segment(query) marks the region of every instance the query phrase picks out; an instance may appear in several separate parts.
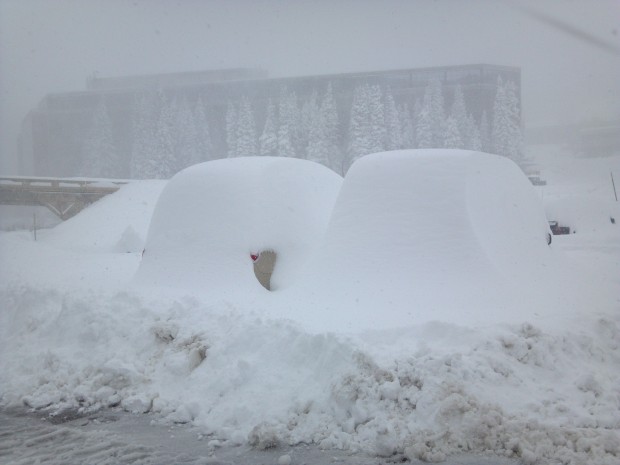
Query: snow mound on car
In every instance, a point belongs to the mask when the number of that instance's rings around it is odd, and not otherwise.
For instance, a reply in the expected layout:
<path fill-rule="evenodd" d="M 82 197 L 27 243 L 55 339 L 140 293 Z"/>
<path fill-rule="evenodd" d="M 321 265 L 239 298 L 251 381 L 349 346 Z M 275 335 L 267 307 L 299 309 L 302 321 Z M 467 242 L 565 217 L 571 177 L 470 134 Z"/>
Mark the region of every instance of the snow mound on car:
<path fill-rule="evenodd" d="M 277 253 L 277 260 L 271 280 L 272 289 L 284 288 L 293 281 L 302 265 L 312 253 L 322 236 L 342 181 L 341 177 L 321 165 L 304 160 L 274 157 L 243 157 L 211 161 L 185 169 L 173 177 L 163 192 L 155 209 L 149 230 L 144 257 L 136 277 L 137 282 L 144 285 L 177 287 L 207 294 L 212 298 L 228 296 L 243 298 L 266 293 L 254 275 L 250 254 L 270 249 Z"/>
<path fill-rule="evenodd" d="M 290 289 L 288 298 L 304 304 L 296 305 L 293 318 L 304 322 L 317 329 L 339 331 L 388 328 L 436 320 L 473 325 L 541 319 L 551 311 L 566 311 L 574 294 L 564 288 L 570 279 L 562 274 L 553 276 L 556 260 L 547 242 L 549 229 L 540 200 L 532 186 L 517 166 L 507 158 L 475 152 L 452 150 L 408 150 L 369 155 L 358 160 L 347 173 L 322 245 L 296 289 Z M 528 303 L 528 310 L 523 309 L 524 298 Z"/>

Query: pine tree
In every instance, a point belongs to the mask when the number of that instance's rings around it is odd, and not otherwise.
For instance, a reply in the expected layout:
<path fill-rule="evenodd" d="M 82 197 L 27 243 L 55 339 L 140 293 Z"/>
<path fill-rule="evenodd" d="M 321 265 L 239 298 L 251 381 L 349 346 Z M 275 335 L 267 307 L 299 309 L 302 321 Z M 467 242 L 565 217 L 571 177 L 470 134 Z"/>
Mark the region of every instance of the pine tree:
<path fill-rule="evenodd" d="M 480 131 L 477 125 L 473 116 L 469 113 L 467 120 L 467 132 L 468 138 L 467 143 L 465 148 L 476 151 L 482 151 L 482 145 Z"/>
<path fill-rule="evenodd" d="M 498 76 L 496 94 L 494 102 L 492 132 L 492 139 L 493 153 L 504 155 L 509 135 L 507 116 L 505 109 L 506 105 L 505 89 L 502 78 Z"/>
<path fill-rule="evenodd" d="M 337 167 L 341 167 L 343 162 L 343 154 L 340 148 L 340 125 L 337 107 L 333 94 L 332 82 L 330 82 L 322 99 L 320 109 L 320 115 L 328 161 L 328 166 L 337 170 Z"/>
<path fill-rule="evenodd" d="M 420 144 L 418 137 L 418 126 L 421 122 L 421 116 L 423 107 L 420 99 L 417 97 L 414 103 L 412 115 L 413 123 L 413 132 L 415 143 L 414 148 L 424 148 Z M 430 134 L 429 137 L 430 139 Z"/>
<path fill-rule="evenodd" d="M 414 127 L 413 119 L 411 113 L 407 104 L 403 104 L 398 107 L 398 111 L 401 129 L 402 129 L 402 148 L 407 149 L 411 149 L 416 147 Z"/>
<path fill-rule="evenodd" d="M 329 166 L 328 146 L 328 142 L 326 134 L 326 127 L 323 115 L 318 104 L 316 94 L 313 94 L 310 100 L 304 108 L 302 121 L 308 126 L 308 143 L 305 157 L 309 160 Z"/>
<path fill-rule="evenodd" d="M 262 134 L 259 139 L 259 154 L 265 156 L 276 156 L 278 153 L 278 140 L 276 130 L 277 124 L 275 110 L 275 106 L 271 100 L 269 100 L 267 108 L 267 113 L 264 128 Z"/>
<path fill-rule="evenodd" d="M 178 170 L 195 164 L 201 162 L 201 154 L 199 151 L 198 133 L 193 113 L 186 98 L 184 96 L 180 101 L 180 103 L 176 109 L 175 122 L 174 145 L 174 151 L 179 163 Z"/>
<path fill-rule="evenodd" d="M 354 91 L 349 124 L 349 134 L 348 157 L 344 164 L 344 173 L 354 161 L 362 156 L 371 153 L 371 143 L 370 139 L 371 135 L 368 116 L 370 112 L 369 104 L 370 102 L 370 87 L 366 84 L 356 86 Z"/>
<path fill-rule="evenodd" d="M 517 94 L 517 87 L 513 81 L 508 81 L 505 85 L 505 92 L 507 111 L 510 123 L 510 143 L 508 149 L 508 157 L 512 159 L 515 163 L 520 164 L 523 160 L 523 141 L 521 129 L 521 123 L 519 101 Z"/>
<path fill-rule="evenodd" d="M 239 108 L 237 124 L 237 135 L 236 144 L 237 156 L 253 156 L 258 155 L 256 130 L 254 114 L 252 108 L 249 98 L 245 97 L 242 100 Z"/>
<path fill-rule="evenodd" d="M 123 168 L 122 159 L 114 143 L 111 122 L 109 117 L 104 99 L 101 98 L 94 112 L 91 127 L 84 144 L 84 150 L 83 165 L 81 171 L 84 176 L 107 178 L 115 178 L 122 177 L 124 172 Z"/>
<path fill-rule="evenodd" d="M 470 145 L 469 138 L 470 138 L 468 122 L 468 116 L 464 97 L 462 89 L 460 85 L 457 85 L 454 92 L 454 98 L 450 112 L 450 116 L 453 118 L 459 133 L 461 144 L 458 148 L 466 148 Z M 447 141 L 448 136 L 446 136 Z"/>
<path fill-rule="evenodd" d="M 430 114 L 430 110 L 426 105 L 422 105 L 419 110 L 416 120 L 416 137 L 417 147 L 422 149 L 427 148 L 436 148 L 433 141 L 432 119 Z"/>
<path fill-rule="evenodd" d="M 156 179 L 168 179 L 174 175 L 179 169 L 179 161 L 177 157 L 175 136 L 176 124 L 177 105 L 176 100 L 169 101 L 162 90 L 159 93 L 159 103 L 160 111 L 155 134 L 156 150 L 154 158 L 151 167 L 152 171 L 148 177 Z"/>
<path fill-rule="evenodd" d="M 298 104 L 298 96 L 294 91 L 288 92 L 288 106 L 287 104 L 289 126 L 291 131 L 291 140 L 294 150 L 294 157 L 303 157 L 303 151 L 305 147 L 303 145 L 304 141 L 303 130 L 301 122 L 301 110 Z"/>
<path fill-rule="evenodd" d="M 133 179 L 142 179 L 147 177 L 151 171 L 151 165 L 155 156 L 156 104 L 155 95 L 152 93 L 144 93 L 134 99 L 132 137 L 132 146 L 130 168 L 130 174 Z"/>
<path fill-rule="evenodd" d="M 377 85 L 371 85 L 366 84 L 357 86 L 354 92 L 350 121 L 349 132 L 349 145 L 347 166 L 362 156 L 372 153 L 380 152 L 385 150 L 386 131 L 384 107 L 382 100 L 382 93 L 381 88 Z"/>
<path fill-rule="evenodd" d="M 237 147 L 237 111 L 234 104 L 229 100 L 226 113 L 226 131 L 227 153 L 227 157 L 232 158 L 238 156 Z"/>
<path fill-rule="evenodd" d="M 444 132 L 445 139 L 443 145 L 446 148 L 462 148 L 463 144 L 461 137 L 456 119 L 451 115 L 446 119 L 445 126 L 445 134 Z"/>
<path fill-rule="evenodd" d="M 375 153 L 385 151 L 386 136 L 385 113 L 382 98 L 382 92 L 380 86 L 374 85 L 369 87 L 368 93 L 369 103 L 368 123 L 370 132 L 370 144 L 368 153 Z"/>
<path fill-rule="evenodd" d="M 199 97 L 194 109 L 194 118 L 197 134 L 198 156 L 197 163 L 204 161 L 216 159 L 211 138 L 211 134 L 207 118 L 204 104 L 201 97 Z"/>
<path fill-rule="evenodd" d="M 386 137 L 385 150 L 395 150 L 403 148 L 403 128 L 400 117 L 400 114 L 397 108 L 390 88 L 387 89 L 385 100 L 385 117 Z"/>
<path fill-rule="evenodd" d="M 285 88 L 281 88 L 278 107 L 278 153 L 280 156 L 295 157 L 301 151 L 300 144 L 300 113 L 297 104 L 297 97 L 294 92 L 290 92 Z"/>
<path fill-rule="evenodd" d="M 416 136 L 419 148 L 441 148 L 445 140 L 444 132 L 445 128 L 445 118 L 444 101 L 441 83 L 438 79 L 433 79 L 427 85 L 416 124 Z"/>
<path fill-rule="evenodd" d="M 490 122 L 487 116 L 486 110 L 483 110 L 480 123 L 480 128 L 479 130 L 480 134 L 481 150 L 488 153 L 492 153 L 491 132 Z"/>
<path fill-rule="evenodd" d="M 286 88 L 283 88 L 280 93 L 278 116 L 279 123 L 278 132 L 278 156 L 295 157 L 296 155 L 295 144 L 296 140 L 297 118 L 296 97 L 292 94 L 288 92 Z"/>
<path fill-rule="evenodd" d="M 445 138 L 444 135 L 445 122 L 444 101 L 441 87 L 441 83 L 437 78 L 430 81 L 426 87 L 423 99 L 420 108 L 416 123 L 416 139 L 420 148 L 439 148 L 443 146 Z"/>
<path fill-rule="evenodd" d="M 278 132 L 278 155 L 286 157 L 295 157 L 295 151 L 291 140 L 292 138 L 291 130 L 290 126 L 286 123 L 280 122 Z"/>
<path fill-rule="evenodd" d="M 516 86 L 511 82 L 504 83 L 500 77 L 498 77 L 496 99 L 495 97 L 492 134 L 492 142 L 494 153 L 508 157 L 518 163 L 521 161 L 522 153 L 522 139 L 520 127 L 520 113 L 517 95 L 516 94 Z"/>
<path fill-rule="evenodd" d="M 304 102 L 301 108 L 300 115 L 299 147 L 298 154 L 299 158 L 308 158 L 308 153 L 309 145 L 311 142 L 311 133 L 313 130 L 316 137 L 316 128 L 320 125 L 318 121 L 320 112 L 317 92 L 313 91 L 309 98 Z"/>

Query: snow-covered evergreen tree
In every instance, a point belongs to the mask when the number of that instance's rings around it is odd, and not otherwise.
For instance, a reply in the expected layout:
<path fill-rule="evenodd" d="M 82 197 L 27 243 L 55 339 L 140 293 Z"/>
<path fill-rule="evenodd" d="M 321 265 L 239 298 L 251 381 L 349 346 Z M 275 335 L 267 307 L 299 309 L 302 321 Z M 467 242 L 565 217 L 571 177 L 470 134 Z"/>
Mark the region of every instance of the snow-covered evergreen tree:
<path fill-rule="evenodd" d="M 353 98 L 349 128 L 349 132 L 348 159 L 346 168 L 358 158 L 371 153 L 382 152 L 385 148 L 386 132 L 384 106 L 382 100 L 382 93 L 381 88 L 377 85 L 373 85 L 363 84 L 356 87 Z"/>
<path fill-rule="evenodd" d="M 289 92 L 286 88 L 282 88 L 279 99 L 278 112 L 278 154 L 281 156 L 296 157 L 298 152 L 299 145 L 300 115 L 297 103 L 297 95 L 293 92 Z"/>
<path fill-rule="evenodd" d="M 510 136 L 509 123 L 505 109 L 506 105 L 505 89 L 504 87 L 502 78 L 498 76 L 496 94 L 494 102 L 492 132 L 491 134 L 493 153 L 500 154 L 504 154 Z"/>
<path fill-rule="evenodd" d="M 277 126 L 275 106 L 270 98 L 267 108 L 267 113 L 264 128 L 259 140 L 259 153 L 263 156 L 276 156 L 278 153 L 278 139 L 276 131 Z"/>
<path fill-rule="evenodd" d="M 521 128 L 521 113 L 519 105 L 519 101 L 516 84 L 512 81 L 507 81 L 505 84 L 505 94 L 509 118 L 511 125 L 511 136 L 510 145 L 508 149 L 508 157 L 518 164 L 520 164 L 523 160 L 523 138 Z"/>
<path fill-rule="evenodd" d="M 415 143 L 414 148 L 421 148 L 418 138 L 418 126 L 420 122 L 420 114 L 421 116 L 423 106 L 420 98 L 416 98 L 413 108 L 412 112 L 413 128 L 413 132 Z"/>
<path fill-rule="evenodd" d="M 295 157 L 295 151 L 292 142 L 292 137 L 291 130 L 290 126 L 286 123 L 279 123 L 278 136 L 278 152 L 277 152 L 279 156 L 291 157 Z"/>
<path fill-rule="evenodd" d="M 153 162 L 151 166 L 152 171 L 147 178 L 154 179 L 168 179 L 174 175 L 179 169 L 180 164 L 177 156 L 176 143 L 176 130 L 177 104 L 175 99 L 170 101 L 166 96 L 162 90 L 158 95 L 160 111 L 155 134 L 156 147 Z"/>
<path fill-rule="evenodd" d="M 467 148 L 469 145 L 469 139 L 470 137 L 468 123 L 468 114 L 462 89 L 460 85 L 456 85 L 454 92 L 454 97 L 450 111 L 450 115 L 455 121 L 461 141 L 461 146 L 458 148 Z"/>
<path fill-rule="evenodd" d="M 466 132 L 468 137 L 467 142 L 465 148 L 471 150 L 478 151 L 482 151 L 482 145 L 481 140 L 480 131 L 474 119 L 473 115 L 469 114 L 467 120 Z"/>
<path fill-rule="evenodd" d="M 455 116 L 450 115 L 446 120 L 445 125 L 444 140 L 443 147 L 448 148 L 463 148 L 463 143 Z"/>
<path fill-rule="evenodd" d="M 423 105 L 419 109 L 416 120 L 416 140 L 418 148 L 436 148 L 433 142 L 432 119 L 430 113 L 430 109 Z"/>
<path fill-rule="evenodd" d="M 194 118 L 197 134 L 197 144 L 198 148 L 197 150 L 198 156 L 197 163 L 204 161 L 212 160 L 216 158 L 216 154 L 214 152 L 208 120 L 207 119 L 205 106 L 201 97 L 199 97 L 194 108 Z"/>
<path fill-rule="evenodd" d="M 254 156 L 258 154 L 256 128 L 254 115 L 250 100 L 246 97 L 244 97 L 241 102 L 239 107 L 237 125 L 237 131 L 236 146 L 237 156 Z"/>
<path fill-rule="evenodd" d="M 308 144 L 306 150 L 306 159 L 329 166 L 328 145 L 328 141 L 326 135 L 326 127 L 322 112 L 318 103 L 316 94 L 313 94 L 309 102 L 305 105 L 302 114 L 302 120 L 308 128 Z"/>
<path fill-rule="evenodd" d="M 342 166 L 343 153 L 340 148 L 340 124 L 336 102 L 334 98 L 332 84 L 329 82 L 326 91 L 321 101 L 320 110 L 320 117 L 325 143 L 325 147 L 327 152 L 328 166 L 338 171 L 338 167 Z"/>
<path fill-rule="evenodd" d="M 409 149 L 416 147 L 415 137 L 415 133 L 414 124 L 411 112 L 407 104 L 401 104 L 398 108 L 399 119 L 402 132 L 402 148 Z"/>
<path fill-rule="evenodd" d="M 385 116 L 382 91 L 379 85 L 371 85 L 368 90 L 369 106 L 369 110 L 368 119 L 370 131 L 370 142 L 369 153 L 377 153 L 385 150 L 386 133 Z"/>
<path fill-rule="evenodd" d="M 345 172 L 354 161 L 364 155 L 371 153 L 371 133 L 368 116 L 370 112 L 369 104 L 370 102 L 370 87 L 366 84 L 356 86 L 354 92 L 349 123 L 348 148 L 348 159 L 346 160 L 343 172 Z"/>
<path fill-rule="evenodd" d="M 521 161 L 522 153 L 522 139 L 520 125 L 520 112 L 515 83 L 509 82 L 504 83 L 500 76 L 498 77 L 496 99 L 495 97 L 493 112 L 492 143 L 494 153 L 505 156 L 518 163 Z"/>
<path fill-rule="evenodd" d="M 432 141 L 434 147 L 441 147 L 444 140 L 445 119 L 444 99 L 442 85 L 439 79 L 434 79 L 429 84 L 428 88 L 429 92 L 427 101 L 426 94 L 424 104 L 428 107 L 431 125 Z"/>
<path fill-rule="evenodd" d="M 227 107 L 226 116 L 225 118 L 226 130 L 227 156 L 230 158 L 238 156 L 237 147 L 237 111 L 235 106 L 232 101 L 229 100 Z"/>
<path fill-rule="evenodd" d="M 480 134 L 481 150 L 488 153 L 492 153 L 493 149 L 491 139 L 491 131 L 490 122 L 488 118 L 486 110 L 483 110 L 480 123 L 479 130 Z"/>
<path fill-rule="evenodd" d="M 155 138 L 155 134 L 157 118 L 156 107 L 156 97 L 154 93 L 150 92 L 136 96 L 134 100 L 133 113 L 132 142 L 130 169 L 130 176 L 134 179 L 142 179 L 147 178 L 152 171 L 152 165 L 154 161 L 156 149 Z"/>
<path fill-rule="evenodd" d="M 386 92 L 385 101 L 385 123 L 386 133 L 385 150 L 395 150 L 403 148 L 403 129 L 399 112 L 395 103 L 391 89 L 389 87 Z"/>
<path fill-rule="evenodd" d="M 103 98 L 101 98 L 94 112 L 91 126 L 83 147 L 84 152 L 81 173 L 84 176 L 92 177 L 111 178 L 123 177 L 124 173 L 123 166 L 123 161 L 115 145 L 113 136 L 111 123 L 105 102 Z"/>
<path fill-rule="evenodd" d="M 280 93 L 278 109 L 278 120 L 279 122 L 277 135 L 278 137 L 278 155 L 283 156 L 292 157 L 296 156 L 295 144 L 296 140 L 297 118 L 296 97 L 285 88 L 283 88 Z"/>
<path fill-rule="evenodd" d="M 309 145 L 312 143 L 311 138 L 311 131 L 314 137 L 318 136 L 317 130 L 320 126 L 320 112 L 317 92 L 313 91 L 309 98 L 304 102 L 301 108 L 300 115 L 299 147 L 298 154 L 299 158 L 308 158 Z"/>
<path fill-rule="evenodd" d="M 200 162 L 202 154 L 200 152 L 197 127 L 193 113 L 186 98 L 182 97 L 179 104 L 176 109 L 175 128 L 174 139 L 175 144 L 174 148 L 176 157 L 178 161 L 177 169 L 182 169 Z"/>
<path fill-rule="evenodd" d="M 416 123 L 416 139 L 420 148 L 441 148 L 445 140 L 444 132 L 445 128 L 445 121 L 444 98 L 441 83 L 439 79 L 432 79 L 426 87 L 420 110 Z"/>

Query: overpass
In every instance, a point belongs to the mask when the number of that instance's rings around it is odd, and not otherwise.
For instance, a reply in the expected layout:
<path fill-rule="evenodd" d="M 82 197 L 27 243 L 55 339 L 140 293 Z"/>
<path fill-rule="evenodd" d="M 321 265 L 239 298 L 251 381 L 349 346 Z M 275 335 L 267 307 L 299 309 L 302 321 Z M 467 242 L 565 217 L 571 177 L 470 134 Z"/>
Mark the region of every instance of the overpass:
<path fill-rule="evenodd" d="M 117 191 L 124 184 L 128 184 L 128 180 L 91 179 L 87 178 L 64 178 L 26 177 L 12 176 L 14 177 L 0 177 L 0 205 L 45 206 L 63 220 L 70 218 L 89 205 L 105 196 Z"/>

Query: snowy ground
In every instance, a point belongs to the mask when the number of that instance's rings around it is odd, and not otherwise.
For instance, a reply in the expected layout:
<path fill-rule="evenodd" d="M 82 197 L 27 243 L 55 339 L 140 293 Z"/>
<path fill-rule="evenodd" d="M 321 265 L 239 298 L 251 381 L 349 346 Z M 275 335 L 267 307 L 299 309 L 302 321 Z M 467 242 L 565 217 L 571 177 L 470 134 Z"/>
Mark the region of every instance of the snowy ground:
<path fill-rule="evenodd" d="M 161 439 L 173 433 L 160 424 L 176 425 L 195 439 L 186 463 L 205 462 L 238 463 L 240 453 L 245 463 L 276 463 L 279 457 L 290 453 L 294 463 L 320 463 L 318 448 L 345 451 L 328 455 L 344 463 L 368 463 L 401 459 L 439 461 L 464 454 L 491 454 L 529 464 L 617 464 L 620 459 L 620 224 L 611 225 L 610 216 L 620 219 L 609 179 L 610 169 L 620 177 L 620 157 L 587 160 L 559 158 L 544 152 L 538 156 L 542 175 L 550 184 L 537 190 L 549 217 L 577 228 L 577 234 L 554 238 L 553 252 L 575 276 L 582 276 L 580 293 L 599 296 L 579 311 L 563 316 L 561 307 L 543 322 L 530 315 L 528 295 L 522 295 L 525 318 L 514 324 L 464 325 L 448 318 L 390 330 L 354 334 L 309 331 L 295 321 L 273 318 L 257 308 L 239 308 L 233 300 L 211 301 L 177 292 L 138 292 L 130 284 L 139 265 L 150 218 L 164 182 L 145 182 L 129 185 L 52 230 L 40 231 L 36 243 L 29 231 L 0 233 L 2 311 L 0 315 L 0 405 L 4 406 L 2 426 L 0 456 L 19 463 L 28 463 L 24 450 L 44 452 L 28 444 L 53 444 L 68 457 L 64 464 L 81 460 L 72 444 L 79 443 L 92 453 L 90 463 L 108 463 L 109 457 L 97 444 L 112 444 L 126 463 L 165 463 L 169 456 L 182 463 L 181 452 L 170 445 L 162 451 L 150 432 L 129 441 L 123 426 L 108 428 L 105 422 L 74 420 L 58 429 L 45 422 L 33 429 L 31 417 L 15 416 L 15 410 L 25 406 L 41 415 L 67 410 L 104 415 L 113 407 L 136 413 L 149 412 L 149 422 L 155 418 Z M 121 425 L 147 417 L 111 414 Z M 305 457 L 304 444 L 317 445 Z M 262 456 L 257 451 L 279 446 Z"/>
<path fill-rule="evenodd" d="M 35 463 L 60 465 L 92 463 L 113 465 L 128 464 L 168 465 L 172 464 L 203 465 L 250 465 L 287 464 L 303 464 L 376 465 L 386 463 L 385 459 L 345 450 L 323 449 L 311 444 L 304 444 L 293 446 L 284 445 L 263 450 L 247 445 L 226 448 L 220 441 L 203 435 L 200 429 L 190 425 L 161 423 L 152 415 L 134 415 L 118 409 L 108 409 L 84 416 L 48 416 L 45 412 L 24 413 L 23 409 L 0 411 L 0 460 L 6 465 L 28 465 Z M 450 458 L 446 465 L 518 465 L 517 461 L 489 455 L 464 454 Z M 403 455 L 391 457 L 387 463 L 398 463 Z M 412 465 L 420 464 L 424 462 L 413 460 Z"/>

